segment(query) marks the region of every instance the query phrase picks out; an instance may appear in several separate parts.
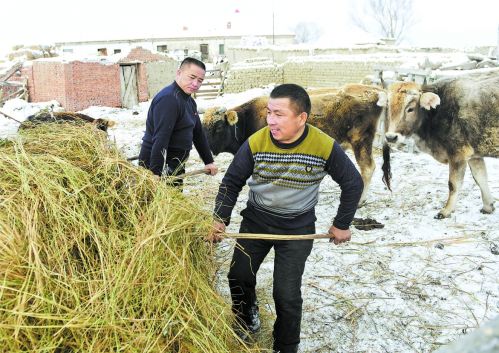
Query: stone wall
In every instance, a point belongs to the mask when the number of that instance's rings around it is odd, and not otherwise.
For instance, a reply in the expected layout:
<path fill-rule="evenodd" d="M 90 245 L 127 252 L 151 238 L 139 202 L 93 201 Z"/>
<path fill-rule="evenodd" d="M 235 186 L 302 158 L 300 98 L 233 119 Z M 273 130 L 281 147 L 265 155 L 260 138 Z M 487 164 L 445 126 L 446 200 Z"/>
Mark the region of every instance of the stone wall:
<path fill-rule="evenodd" d="M 290 58 L 287 62 L 280 64 L 273 63 L 271 59 L 259 58 L 252 59 L 231 66 L 227 74 L 224 89 L 224 93 L 235 93 L 244 91 L 252 88 L 265 86 L 270 84 L 295 83 L 307 87 L 338 87 L 350 83 L 359 83 L 368 75 L 373 74 L 374 69 L 378 67 L 389 68 L 398 68 L 403 62 L 402 58 L 397 56 L 377 55 L 367 54 L 363 55 L 346 55 L 324 56 Z"/>
<path fill-rule="evenodd" d="M 178 67 L 178 62 L 172 60 L 170 61 L 165 61 L 149 62 L 144 64 L 146 68 L 147 78 L 148 91 L 149 99 L 152 99 L 161 89 L 167 85 L 171 84 L 175 78 L 175 74 Z"/>
<path fill-rule="evenodd" d="M 235 93 L 245 91 L 254 88 L 283 83 L 283 69 L 282 65 L 278 65 L 267 59 L 255 58 L 256 59 L 249 60 L 241 64 L 232 65 L 226 75 L 224 86 L 224 93 Z"/>
<path fill-rule="evenodd" d="M 404 62 L 401 58 L 382 55 L 376 55 L 364 54 L 362 55 L 339 55 L 331 56 L 299 58 L 292 58 L 283 64 L 283 83 L 295 83 L 307 87 L 337 87 L 352 83 L 359 83 L 367 76 L 373 74 L 375 68 L 381 67 L 388 68 L 397 68 Z"/>
<path fill-rule="evenodd" d="M 289 46 L 272 46 L 250 47 L 228 47 L 226 55 L 230 62 L 240 62 L 257 57 L 266 57 L 277 63 L 284 63 L 291 57 L 304 57 L 330 55 L 356 55 L 381 53 L 390 54 L 396 54 L 401 52 L 412 53 L 449 53 L 456 52 L 456 49 L 446 48 L 404 48 L 395 46 L 370 44 L 371 45 L 358 45 L 350 47 L 319 48 L 301 47 L 299 45 Z"/>

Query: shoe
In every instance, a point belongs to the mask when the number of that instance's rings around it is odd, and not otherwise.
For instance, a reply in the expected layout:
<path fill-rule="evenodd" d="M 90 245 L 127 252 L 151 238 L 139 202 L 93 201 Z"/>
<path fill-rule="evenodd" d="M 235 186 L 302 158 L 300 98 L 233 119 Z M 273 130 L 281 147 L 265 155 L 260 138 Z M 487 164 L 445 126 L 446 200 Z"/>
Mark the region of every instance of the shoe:
<path fill-rule="evenodd" d="M 234 331 L 241 341 L 242 341 L 247 344 L 250 344 L 252 340 L 251 337 L 251 333 L 244 329 L 238 326 L 234 328 Z"/>
<path fill-rule="evenodd" d="M 260 330 L 261 326 L 259 311 L 258 307 L 255 302 L 248 310 L 244 319 L 238 316 L 239 325 L 235 326 L 234 331 L 240 339 L 244 342 L 248 344 L 253 342 L 253 335 L 257 333 Z"/>
<path fill-rule="evenodd" d="M 257 333 L 260 329 L 261 328 L 261 324 L 258 305 L 255 302 L 249 309 L 247 315 L 245 324 L 249 332 L 253 334 Z"/>

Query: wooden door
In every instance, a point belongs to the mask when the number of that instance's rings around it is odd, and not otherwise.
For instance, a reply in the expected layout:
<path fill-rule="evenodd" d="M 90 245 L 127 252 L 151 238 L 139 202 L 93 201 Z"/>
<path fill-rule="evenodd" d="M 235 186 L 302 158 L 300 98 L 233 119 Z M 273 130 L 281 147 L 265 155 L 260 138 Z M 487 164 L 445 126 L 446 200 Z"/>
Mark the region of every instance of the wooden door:
<path fill-rule="evenodd" d="M 122 107 L 131 108 L 138 104 L 137 74 L 136 65 L 132 64 L 133 65 L 120 65 L 120 73 L 121 93 L 121 97 Z"/>

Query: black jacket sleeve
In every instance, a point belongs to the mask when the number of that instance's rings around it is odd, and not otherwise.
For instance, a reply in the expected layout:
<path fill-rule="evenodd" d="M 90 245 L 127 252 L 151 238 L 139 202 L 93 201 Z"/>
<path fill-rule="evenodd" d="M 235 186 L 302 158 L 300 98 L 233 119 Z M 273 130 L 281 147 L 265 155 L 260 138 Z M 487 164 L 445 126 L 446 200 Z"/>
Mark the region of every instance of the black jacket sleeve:
<path fill-rule="evenodd" d="M 157 102 L 152 114 L 154 130 L 152 133 L 152 145 L 150 161 L 150 170 L 157 175 L 161 175 L 164 166 L 166 153 L 170 140 L 173 131 L 177 120 L 180 113 L 178 104 L 173 96 L 166 96 Z"/>
<path fill-rule="evenodd" d="M 354 216 L 364 187 L 362 179 L 359 173 L 352 162 L 345 153 L 341 147 L 337 142 L 334 142 L 333 149 L 331 154 L 326 164 L 326 170 L 335 182 L 338 183 L 341 189 L 340 202 L 333 224 L 336 227 L 344 230 L 349 228 Z"/>
<path fill-rule="evenodd" d="M 210 149 L 208 140 L 206 135 L 203 129 L 201 121 L 198 114 L 194 117 L 196 118 L 195 125 L 193 131 L 193 142 L 196 149 L 200 157 L 206 165 L 214 162 L 214 160 Z M 196 105 L 194 105 L 196 108 L 197 109 Z"/>
<path fill-rule="evenodd" d="M 247 179 L 252 175 L 254 166 L 254 160 L 249 145 L 248 141 L 245 141 L 238 151 L 226 172 L 221 184 L 216 198 L 214 212 L 214 217 L 223 221 L 227 226 L 230 222 L 231 214 L 240 192 L 246 183 Z"/>

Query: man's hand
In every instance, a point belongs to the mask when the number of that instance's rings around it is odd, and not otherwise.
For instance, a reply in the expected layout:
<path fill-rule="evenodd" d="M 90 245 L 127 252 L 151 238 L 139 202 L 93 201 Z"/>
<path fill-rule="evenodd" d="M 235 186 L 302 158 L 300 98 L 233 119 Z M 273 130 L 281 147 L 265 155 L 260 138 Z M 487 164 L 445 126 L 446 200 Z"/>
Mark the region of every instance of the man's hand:
<path fill-rule="evenodd" d="M 337 245 L 339 244 L 350 240 L 351 238 L 351 233 L 350 229 L 344 230 L 339 229 L 334 226 L 331 226 L 328 232 L 331 236 L 330 242 L 335 242 L 333 243 Z"/>
<path fill-rule="evenodd" d="M 218 172 L 218 167 L 214 164 L 216 163 L 212 163 L 205 165 L 205 168 L 207 172 L 207 174 L 209 174 L 213 176 L 217 174 Z"/>
<path fill-rule="evenodd" d="M 223 240 L 223 233 L 225 233 L 225 228 L 226 228 L 225 224 L 217 221 L 214 221 L 213 225 L 209 233 L 205 238 L 205 240 L 213 243 L 217 243 Z"/>

